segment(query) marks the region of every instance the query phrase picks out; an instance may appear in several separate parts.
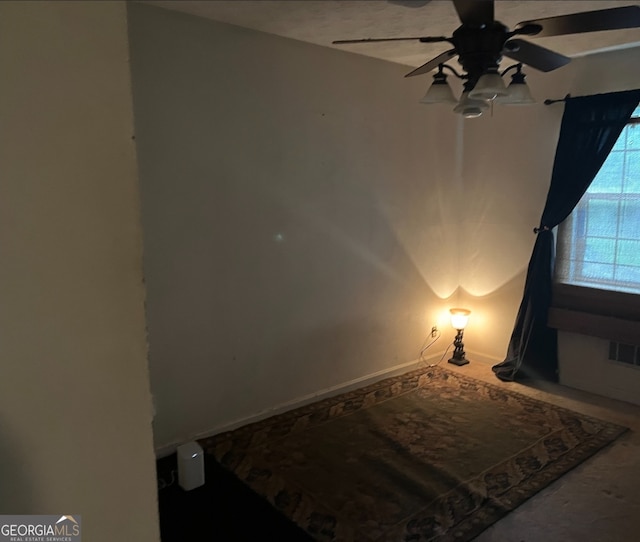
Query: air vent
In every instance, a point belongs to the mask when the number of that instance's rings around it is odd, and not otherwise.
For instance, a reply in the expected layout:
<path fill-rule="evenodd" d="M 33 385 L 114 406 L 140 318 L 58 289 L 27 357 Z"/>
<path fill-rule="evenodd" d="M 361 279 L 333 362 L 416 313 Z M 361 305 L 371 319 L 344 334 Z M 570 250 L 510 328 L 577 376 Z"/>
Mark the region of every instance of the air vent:
<path fill-rule="evenodd" d="M 632 345 L 611 341 L 609 347 L 609 360 L 629 365 L 640 366 L 640 345 Z"/>

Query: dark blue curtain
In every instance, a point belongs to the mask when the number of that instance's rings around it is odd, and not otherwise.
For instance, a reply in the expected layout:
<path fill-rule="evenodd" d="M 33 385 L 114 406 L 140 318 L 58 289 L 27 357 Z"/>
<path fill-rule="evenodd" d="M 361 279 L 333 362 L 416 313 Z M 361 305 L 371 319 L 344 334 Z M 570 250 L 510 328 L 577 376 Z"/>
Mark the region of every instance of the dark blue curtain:
<path fill-rule="evenodd" d="M 549 191 L 539 227 L 534 229 L 537 236 L 527 273 L 523 297 L 512 333 L 505 360 L 492 368 L 499 379 L 509 381 L 526 377 L 557 381 L 557 330 L 547 327 L 547 315 L 551 302 L 555 242 L 552 229 L 568 217 L 589 186 L 604 162 L 640 100 L 640 89 L 628 91 L 574 98 L 567 97 L 552 174 Z"/>

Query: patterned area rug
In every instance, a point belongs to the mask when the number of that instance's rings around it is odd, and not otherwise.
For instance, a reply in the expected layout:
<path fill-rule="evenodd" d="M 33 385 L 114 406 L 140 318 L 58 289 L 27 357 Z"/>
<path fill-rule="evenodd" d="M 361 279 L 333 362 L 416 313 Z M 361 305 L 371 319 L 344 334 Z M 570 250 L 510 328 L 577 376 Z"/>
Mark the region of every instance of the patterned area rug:
<path fill-rule="evenodd" d="M 254 490 L 319 541 L 352 542 L 393 542 L 468 541 L 527 499 L 621 435 L 624 428 L 436 367 L 421 369 L 200 441 L 205 450 Z"/>

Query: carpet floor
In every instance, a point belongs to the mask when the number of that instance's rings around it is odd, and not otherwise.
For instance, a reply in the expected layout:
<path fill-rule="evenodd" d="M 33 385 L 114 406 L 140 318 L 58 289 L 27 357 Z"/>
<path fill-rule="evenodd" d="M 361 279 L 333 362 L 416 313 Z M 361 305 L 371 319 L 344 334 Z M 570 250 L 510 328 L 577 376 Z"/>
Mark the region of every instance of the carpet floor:
<path fill-rule="evenodd" d="M 624 428 L 438 368 L 418 370 L 227 433 L 200 441 L 207 452 L 255 492 L 270 502 L 273 508 L 294 521 L 316 540 L 354 542 L 471 540 L 491 524 L 622 434 Z"/>

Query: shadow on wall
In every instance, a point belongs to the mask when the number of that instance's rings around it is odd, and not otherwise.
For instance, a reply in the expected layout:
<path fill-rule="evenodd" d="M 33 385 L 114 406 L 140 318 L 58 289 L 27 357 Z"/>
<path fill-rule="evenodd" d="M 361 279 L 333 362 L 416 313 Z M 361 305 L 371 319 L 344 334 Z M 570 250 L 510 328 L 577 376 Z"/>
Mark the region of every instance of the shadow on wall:
<path fill-rule="evenodd" d="M 14 444 L 19 440 L 10 433 L 5 424 L 0 424 L 0 514 L 18 514 L 22 515 L 36 513 L 46 513 L 34 509 L 35 501 L 34 491 L 28 461 L 24 458 L 28 455 Z"/>

